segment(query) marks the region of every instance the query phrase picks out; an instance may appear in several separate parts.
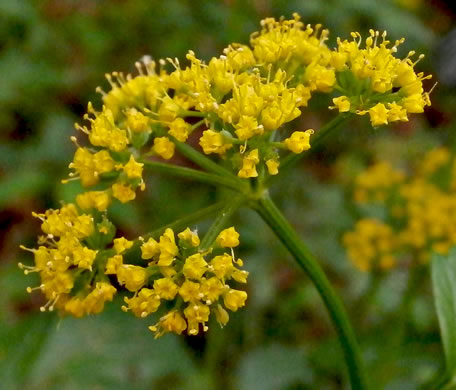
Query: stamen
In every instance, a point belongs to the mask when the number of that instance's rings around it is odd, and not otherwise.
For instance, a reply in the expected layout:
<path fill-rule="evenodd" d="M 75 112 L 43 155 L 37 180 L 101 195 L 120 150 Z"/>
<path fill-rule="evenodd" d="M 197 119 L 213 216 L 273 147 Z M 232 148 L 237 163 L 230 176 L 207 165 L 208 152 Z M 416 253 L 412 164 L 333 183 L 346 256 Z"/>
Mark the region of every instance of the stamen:
<path fill-rule="evenodd" d="M 105 74 L 105 77 L 112 88 L 113 89 L 117 88 L 120 86 L 115 82 L 113 80 L 111 74 L 107 74 L 109 73 Z"/>
<path fill-rule="evenodd" d="M 19 245 L 20 249 L 33 253 L 37 252 L 36 251 L 36 249 L 28 248 L 23 245 Z M 21 268 L 23 265 L 24 264 L 20 263 L 17 265 Z M 36 216 L 38 215 L 33 215 Z M 44 220 L 43 218 L 42 220 Z"/>
<path fill-rule="evenodd" d="M 43 289 L 45 285 L 43 284 L 40 285 L 32 288 L 33 287 L 27 287 L 26 290 L 27 293 L 31 293 L 36 290 L 41 290 Z"/>
<path fill-rule="evenodd" d="M 98 87 L 97 86 L 95 90 L 98 94 L 99 92 L 103 97 L 107 95 L 107 93 L 99 86 Z"/>
<path fill-rule="evenodd" d="M 135 63 L 136 70 L 137 69 L 140 76 L 143 76 L 144 74 L 142 69 L 142 65 L 141 62 L 137 61 Z"/>

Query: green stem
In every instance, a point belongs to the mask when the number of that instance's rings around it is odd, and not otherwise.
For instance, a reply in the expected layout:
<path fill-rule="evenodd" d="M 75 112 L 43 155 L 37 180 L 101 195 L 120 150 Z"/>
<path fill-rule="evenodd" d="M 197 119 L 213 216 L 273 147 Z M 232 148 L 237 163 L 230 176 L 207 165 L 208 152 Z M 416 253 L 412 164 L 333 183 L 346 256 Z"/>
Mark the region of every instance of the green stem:
<path fill-rule="evenodd" d="M 221 210 L 226 206 L 226 201 L 221 201 L 212 205 L 185 216 L 169 224 L 160 227 L 150 232 L 142 237 L 146 240 L 150 238 L 158 239 L 161 234 L 163 234 L 166 229 L 171 228 L 174 232 L 182 230 L 191 225 L 202 220 L 203 220 Z M 143 242 L 144 241 L 139 240 L 135 240 L 133 246 L 124 253 L 124 257 L 128 255 L 132 258 L 139 257 L 135 255 L 139 249 Z"/>
<path fill-rule="evenodd" d="M 245 202 L 246 198 L 241 195 L 233 197 L 231 201 L 229 201 L 215 220 L 206 233 L 200 245 L 200 250 L 204 251 L 210 248 L 215 240 L 217 236 L 220 232 L 225 226 L 228 220 L 241 206 Z"/>
<path fill-rule="evenodd" d="M 240 181 L 240 179 L 235 176 L 227 169 L 216 163 L 208 158 L 191 146 L 185 143 L 178 141 L 174 137 L 169 136 L 175 144 L 177 150 L 184 156 L 202 168 L 212 173 L 231 177 L 236 180 Z"/>
<path fill-rule="evenodd" d="M 160 227 L 152 231 L 143 237 L 148 238 L 150 237 L 157 238 L 168 228 L 172 228 L 174 232 L 185 228 L 210 216 L 223 209 L 226 205 L 226 201 L 221 201 L 212 205 L 185 216 L 169 224 Z"/>
<path fill-rule="evenodd" d="M 318 131 L 315 136 L 311 137 L 310 141 L 312 149 L 313 148 L 320 144 L 324 138 L 325 138 L 336 129 L 346 122 L 350 115 L 351 114 L 339 114 Z M 280 166 L 280 170 L 284 170 L 296 164 L 306 153 L 301 153 L 299 154 L 290 154 L 282 160 Z"/>
<path fill-rule="evenodd" d="M 221 185 L 237 191 L 241 191 L 243 187 L 246 187 L 245 183 L 238 180 L 234 180 L 230 177 L 218 175 L 196 170 L 191 168 L 184 167 L 166 163 L 156 162 L 157 161 L 142 160 L 142 163 L 148 168 L 154 171 L 170 175 L 214 185 Z"/>
<path fill-rule="evenodd" d="M 266 192 L 256 203 L 256 210 L 263 219 L 270 227 L 294 257 L 298 264 L 307 274 L 313 282 L 325 304 L 339 337 L 344 354 L 347 366 L 350 380 L 353 390 L 358 390 L 367 389 L 367 377 L 362 362 L 360 350 L 353 330 L 343 305 L 317 261 L 310 252 L 308 248 L 303 244 L 295 231 L 273 202 Z"/>

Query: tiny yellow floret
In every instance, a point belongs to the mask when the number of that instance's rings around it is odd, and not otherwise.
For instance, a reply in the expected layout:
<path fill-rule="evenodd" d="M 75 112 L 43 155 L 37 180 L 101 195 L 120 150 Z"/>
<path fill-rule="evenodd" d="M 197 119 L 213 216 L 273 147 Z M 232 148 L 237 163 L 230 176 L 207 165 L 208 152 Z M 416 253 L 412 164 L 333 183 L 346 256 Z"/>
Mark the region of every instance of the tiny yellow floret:
<path fill-rule="evenodd" d="M 237 247 L 239 244 L 239 233 L 237 232 L 236 231 L 234 227 L 230 227 L 220 232 L 216 239 L 216 243 L 220 246 L 226 248 L 224 247 L 230 248 Z"/>
<path fill-rule="evenodd" d="M 172 158 L 174 155 L 175 150 L 175 146 L 173 142 L 167 137 L 159 137 L 154 139 L 154 143 L 153 150 L 157 154 L 164 159 L 168 160 Z"/>
<path fill-rule="evenodd" d="M 310 142 L 310 136 L 314 133 L 314 129 L 309 129 L 305 131 L 296 131 L 292 133 L 290 137 L 284 140 L 284 143 L 287 148 L 294 153 L 298 154 L 311 148 Z"/>

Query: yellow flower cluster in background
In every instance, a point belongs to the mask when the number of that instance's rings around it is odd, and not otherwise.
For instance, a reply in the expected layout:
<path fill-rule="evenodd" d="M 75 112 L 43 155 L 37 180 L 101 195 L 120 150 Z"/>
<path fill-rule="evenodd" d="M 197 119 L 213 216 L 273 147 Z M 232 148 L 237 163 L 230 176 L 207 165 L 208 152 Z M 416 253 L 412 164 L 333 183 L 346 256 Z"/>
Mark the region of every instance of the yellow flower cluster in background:
<path fill-rule="evenodd" d="M 387 162 L 381 162 L 370 167 L 356 178 L 354 192 L 355 202 L 361 205 L 375 204 L 384 210 L 384 219 L 363 218 L 358 221 L 353 231 L 346 232 L 342 240 L 350 258 L 359 269 L 365 271 L 375 269 L 385 270 L 394 266 L 401 260 L 423 262 L 428 261 L 432 252 L 445 255 L 456 243 L 456 157 L 449 149 L 441 147 L 429 151 L 418 164 L 407 173 L 396 170 Z"/>
<path fill-rule="evenodd" d="M 396 259 L 393 255 L 396 245 L 396 240 L 392 228 L 378 220 L 366 218 L 357 222 L 354 230 L 345 234 L 343 238 L 343 242 L 347 249 L 348 254 L 356 267 L 363 271 L 367 271 L 373 268 L 384 269 L 389 269 L 395 265 Z"/>

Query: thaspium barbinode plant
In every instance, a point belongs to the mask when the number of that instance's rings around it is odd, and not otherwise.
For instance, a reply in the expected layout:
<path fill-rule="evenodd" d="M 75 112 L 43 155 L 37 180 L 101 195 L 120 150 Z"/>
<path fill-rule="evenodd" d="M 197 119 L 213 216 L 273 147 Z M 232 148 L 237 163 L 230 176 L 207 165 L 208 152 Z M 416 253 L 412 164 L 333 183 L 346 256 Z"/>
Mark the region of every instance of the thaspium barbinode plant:
<path fill-rule="evenodd" d="M 303 24 L 297 14 L 290 20 L 267 18 L 261 22 L 262 30 L 251 35 L 250 45 L 232 44 L 206 64 L 190 50 L 186 57 L 190 64 L 183 67 L 177 59 L 159 60 L 158 64 L 147 57 L 137 64 L 138 76 L 116 73 L 106 76 L 112 87 L 109 92 L 102 91 L 103 106 L 97 111 L 89 102 L 85 125 L 75 125 L 91 144 L 81 147 L 76 137 L 71 137 L 77 147 L 68 180 L 80 180 L 86 191 L 78 195 L 73 203 L 33 215 L 41 220 L 43 235 L 38 238 L 38 248 L 27 249 L 34 254 L 35 266 L 20 265 L 26 273 L 38 272 L 42 281 L 38 287 L 48 300 L 41 310 L 55 310 L 78 317 L 102 311 L 105 303 L 121 290 L 128 292 L 122 309 L 140 318 L 154 317 L 148 328 L 158 337 L 168 332 L 192 335 L 207 331 L 211 315 L 222 327 L 228 323 L 229 315 L 245 305 L 248 294 L 242 289 L 248 276 L 234 250 L 239 244 L 239 236 L 234 227 L 228 227 L 231 215 L 241 207 L 250 207 L 258 212 L 314 283 L 328 310 L 342 345 L 353 389 L 366 389 L 366 377 L 354 333 L 341 302 L 316 260 L 268 195 L 268 189 L 274 176 L 295 163 L 308 150 L 354 115 L 368 115 L 373 127 L 408 119 L 409 114 L 422 112 L 425 106 L 430 105 L 429 93 L 424 92 L 422 81 L 430 77 L 416 72 L 413 51 L 402 59 L 395 56 L 400 40 L 391 43 L 382 32 L 372 31 L 364 41 L 359 33 L 352 33 L 349 40 L 338 39 L 336 48 L 326 46 L 328 30 Z M 158 230 L 136 238 L 116 237 L 116 228 L 108 218 L 108 210 L 112 202 L 130 203 L 146 185 L 142 175 L 145 170 L 205 183 L 233 191 L 227 199 L 199 211 Z M 339 114 L 320 129 L 301 129 L 289 132 L 287 124 L 300 116 L 313 94 L 328 94 L 331 109 Z M 186 227 L 215 214 L 214 221 L 201 240 L 196 231 Z M 168 162 L 177 152 L 201 169 L 194 169 Z M 187 142 L 190 137 L 199 139 L 199 147 Z"/>

